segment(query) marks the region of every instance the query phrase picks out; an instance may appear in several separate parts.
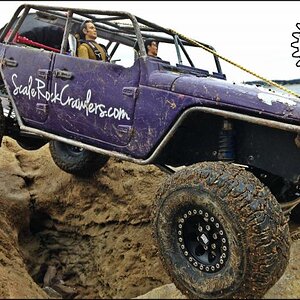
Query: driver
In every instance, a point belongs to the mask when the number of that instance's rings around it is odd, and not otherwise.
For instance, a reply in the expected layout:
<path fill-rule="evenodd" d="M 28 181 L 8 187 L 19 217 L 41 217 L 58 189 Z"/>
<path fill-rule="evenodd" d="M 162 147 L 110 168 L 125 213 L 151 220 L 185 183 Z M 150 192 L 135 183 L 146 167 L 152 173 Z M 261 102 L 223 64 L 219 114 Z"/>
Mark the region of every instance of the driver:
<path fill-rule="evenodd" d="M 105 61 L 109 61 L 109 57 L 105 46 L 96 42 L 97 35 L 97 31 L 95 26 L 93 22 L 90 20 L 86 20 L 81 24 L 80 29 L 79 35 L 80 37 L 80 44 L 78 48 L 77 49 L 77 56 L 81 58 L 98 60 Z"/>

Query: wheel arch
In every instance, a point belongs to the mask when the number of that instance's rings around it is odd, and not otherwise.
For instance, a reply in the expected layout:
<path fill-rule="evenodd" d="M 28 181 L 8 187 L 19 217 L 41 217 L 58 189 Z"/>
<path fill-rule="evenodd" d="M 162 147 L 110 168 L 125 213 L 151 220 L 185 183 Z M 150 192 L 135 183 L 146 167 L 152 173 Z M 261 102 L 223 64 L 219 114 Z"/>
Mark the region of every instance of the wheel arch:
<path fill-rule="evenodd" d="M 200 107 L 193 107 L 184 112 L 184 114 L 173 126 L 170 131 L 173 131 L 169 138 L 165 137 L 165 142 L 160 144 L 161 149 L 155 158 L 155 163 L 163 165 L 169 165 L 174 167 L 191 164 L 203 161 L 213 161 L 222 160 L 218 155 L 220 147 L 220 135 L 223 125 L 225 119 L 229 120 L 233 126 L 234 146 L 234 157 L 233 162 L 264 171 L 287 179 L 295 184 L 300 183 L 300 170 L 299 166 L 300 152 L 295 139 L 300 136 L 300 126 L 255 117 L 236 113 L 223 111 L 216 109 Z"/>

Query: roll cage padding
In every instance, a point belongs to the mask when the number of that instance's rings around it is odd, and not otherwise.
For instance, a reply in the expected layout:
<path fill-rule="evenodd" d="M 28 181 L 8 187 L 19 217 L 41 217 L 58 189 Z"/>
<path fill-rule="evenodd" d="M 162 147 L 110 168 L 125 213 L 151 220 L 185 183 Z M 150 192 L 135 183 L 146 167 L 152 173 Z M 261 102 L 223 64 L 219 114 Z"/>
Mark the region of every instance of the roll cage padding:
<path fill-rule="evenodd" d="M 15 40 L 18 43 L 20 43 L 35 47 L 40 48 L 42 48 L 51 51 L 59 53 L 60 51 L 60 50 L 43 44 L 41 43 L 35 42 L 32 40 L 18 34 Z"/>
<path fill-rule="evenodd" d="M 63 37 L 63 29 L 59 27 L 53 26 L 46 26 L 44 27 L 35 27 L 33 28 L 29 31 L 22 32 L 22 31 L 19 32 L 20 36 L 24 37 L 32 41 L 33 42 L 44 45 L 51 48 L 55 48 L 58 52 L 61 47 L 61 45 Z"/>

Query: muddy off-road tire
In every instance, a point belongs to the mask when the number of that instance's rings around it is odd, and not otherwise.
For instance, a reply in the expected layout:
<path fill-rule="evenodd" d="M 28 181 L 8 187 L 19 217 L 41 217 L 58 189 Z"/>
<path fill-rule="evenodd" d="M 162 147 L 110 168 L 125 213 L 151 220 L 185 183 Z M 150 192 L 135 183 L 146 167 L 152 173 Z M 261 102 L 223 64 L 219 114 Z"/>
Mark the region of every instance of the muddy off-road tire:
<path fill-rule="evenodd" d="M 3 113 L 3 109 L 1 99 L 0 102 L 0 145 L 1 147 L 3 137 L 5 132 L 5 117 Z"/>
<path fill-rule="evenodd" d="M 84 177 L 88 177 L 92 175 L 101 168 L 105 165 L 109 158 L 109 157 L 99 154 L 83 149 L 64 143 L 57 141 L 50 141 L 49 146 L 50 152 L 53 160 L 59 168 L 66 172 L 77 176 Z"/>
<path fill-rule="evenodd" d="M 26 150 L 31 151 L 37 150 L 44 146 L 44 145 L 48 143 L 48 142 L 49 141 L 36 138 L 26 137 L 18 137 L 17 142 L 22 148 Z"/>
<path fill-rule="evenodd" d="M 288 224 L 278 203 L 269 190 L 253 175 L 242 168 L 234 165 L 220 162 L 207 162 L 193 165 L 177 172 L 168 178 L 158 191 L 156 204 L 153 211 L 153 232 L 163 264 L 176 286 L 185 294 L 192 298 L 257 298 L 261 297 L 272 287 L 285 271 L 289 258 L 290 240 Z"/>

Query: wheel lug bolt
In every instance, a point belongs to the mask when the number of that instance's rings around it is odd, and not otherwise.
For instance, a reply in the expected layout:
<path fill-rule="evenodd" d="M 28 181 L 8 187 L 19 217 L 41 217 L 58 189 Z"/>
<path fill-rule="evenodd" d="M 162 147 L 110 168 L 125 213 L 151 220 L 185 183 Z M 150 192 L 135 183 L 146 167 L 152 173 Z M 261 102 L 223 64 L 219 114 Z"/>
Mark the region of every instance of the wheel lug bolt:
<path fill-rule="evenodd" d="M 225 259 L 226 258 L 226 254 L 224 252 L 221 257 Z"/>
<path fill-rule="evenodd" d="M 217 223 L 215 224 L 216 228 L 219 228 L 219 223 Z"/>
<path fill-rule="evenodd" d="M 209 267 L 208 266 L 204 268 L 206 269 L 204 270 L 209 271 Z"/>
<path fill-rule="evenodd" d="M 188 211 L 188 215 L 191 215 L 193 213 L 190 211 Z"/>
<path fill-rule="evenodd" d="M 215 267 L 213 266 L 211 266 L 211 270 L 214 271 L 215 269 Z"/>
<path fill-rule="evenodd" d="M 177 226 L 181 229 L 182 228 L 182 224 L 180 224 Z"/>
<path fill-rule="evenodd" d="M 181 249 L 185 249 L 185 247 L 182 243 L 181 248 Z"/>
<path fill-rule="evenodd" d="M 208 246 L 206 245 L 202 247 L 205 249 L 203 250 L 208 250 Z"/>
<path fill-rule="evenodd" d="M 196 267 L 199 265 L 197 264 L 199 263 L 195 262 L 192 264 Z"/>
<path fill-rule="evenodd" d="M 197 210 L 194 209 L 193 212 L 193 214 L 197 214 Z"/>
<path fill-rule="evenodd" d="M 225 243 L 226 243 L 226 239 L 224 238 L 222 238 L 222 242 Z"/>
<path fill-rule="evenodd" d="M 216 249 L 216 244 L 213 243 L 212 245 L 211 243 L 211 247 L 212 249 Z"/>
<path fill-rule="evenodd" d="M 198 226 L 198 231 L 201 232 L 203 231 L 203 227 L 202 226 Z"/>
<path fill-rule="evenodd" d="M 204 270 L 202 269 L 204 268 L 202 264 L 200 264 L 200 268 L 199 266 L 200 270 Z"/>
<path fill-rule="evenodd" d="M 223 231 L 221 230 L 219 231 L 220 235 L 223 235 Z"/>
<path fill-rule="evenodd" d="M 223 264 L 224 263 L 223 259 L 220 259 L 220 264 Z"/>
<path fill-rule="evenodd" d="M 227 249 L 227 248 L 228 247 L 224 246 L 222 247 L 225 252 Z"/>
<path fill-rule="evenodd" d="M 199 210 L 199 214 L 202 215 L 203 213 L 203 211 L 201 210 Z"/>
<path fill-rule="evenodd" d="M 187 214 L 184 214 L 183 217 L 186 218 L 187 218 Z"/>
<path fill-rule="evenodd" d="M 193 261 L 192 257 L 189 257 L 188 259 L 191 263 Z"/>
<path fill-rule="evenodd" d="M 214 217 L 211 217 L 210 220 L 212 222 L 214 222 Z"/>
<path fill-rule="evenodd" d="M 213 239 L 217 240 L 215 239 L 217 239 L 217 234 L 215 232 L 213 235 Z"/>
<path fill-rule="evenodd" d="M 209 225 L 205 225 L 207 226 L 205 227 L 207 231 L 210 231 L 210 226 Z"/>
<path fill-rule="evenodd" d="M 188 256 L 188 252 L 186 251 L 184 251 L 184 255 L 187 256 Z"/>
<path fill-rule="evenodd" d="M 179 235 L 183 234 L 182 233 L 179 229 L 178 234 Z"/>
<path fill-rule="evenodd" d="M 220 267 L 220 265 L 218 264 L 216 264 L 216 268 L 219 269 Z"/>
<path fill-rule="evenodd" d="M 208 213 L 206 213 L 203 215 L 207 218 L 208 217 Z"/>

